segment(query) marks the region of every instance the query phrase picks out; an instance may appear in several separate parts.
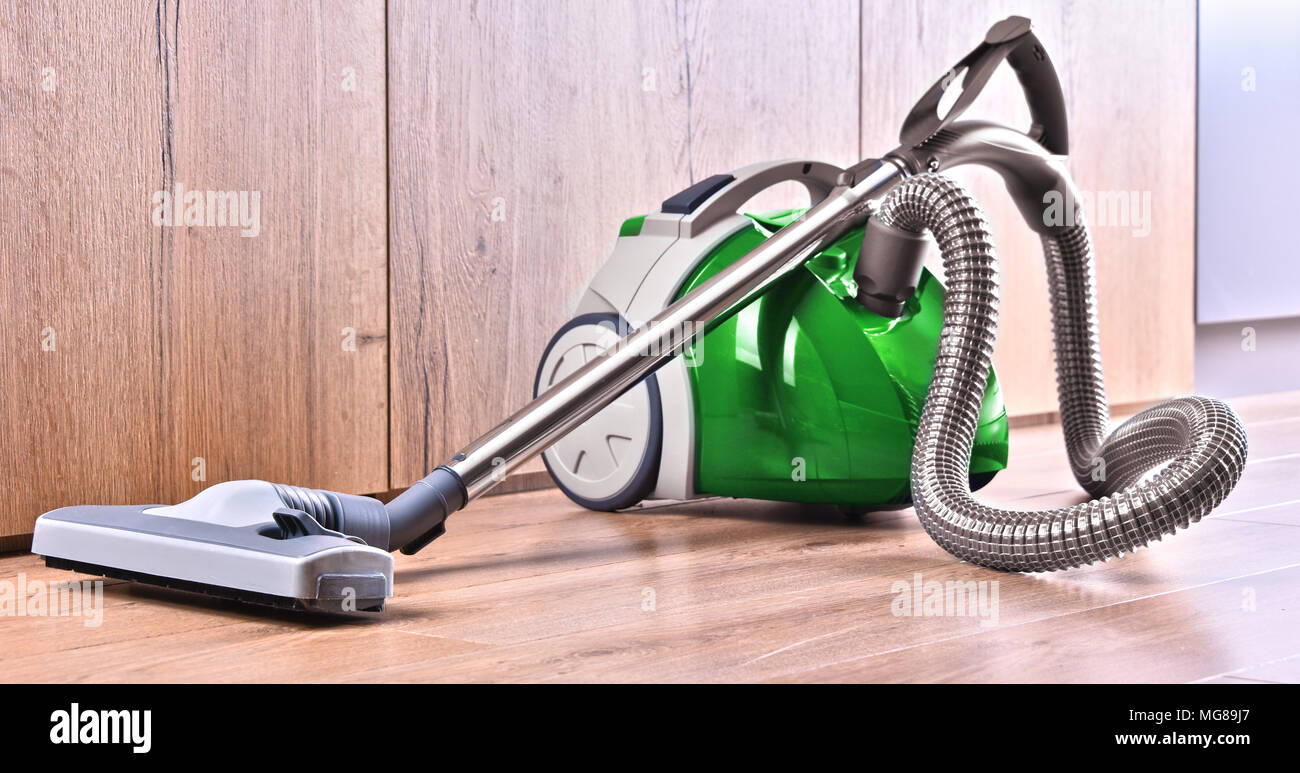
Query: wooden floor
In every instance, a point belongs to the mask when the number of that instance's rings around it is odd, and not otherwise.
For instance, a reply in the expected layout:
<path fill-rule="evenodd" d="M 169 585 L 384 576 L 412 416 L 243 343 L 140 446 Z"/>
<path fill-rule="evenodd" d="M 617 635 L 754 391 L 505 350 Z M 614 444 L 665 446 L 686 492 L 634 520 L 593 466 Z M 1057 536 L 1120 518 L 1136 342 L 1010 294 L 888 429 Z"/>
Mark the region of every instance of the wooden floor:
<path fill-rule="evenodd" d="M 827 508 L 717 499 L 609 515 L 581 510 L 553 490 L 488 498 L 453 518 L 447 535 L 417 557 L 397 556 L 397 595 L 382 614 L 357 622 L 299 616 L 118 582 L 105 587 L 102 625 L 88 628 L 80 618 L 0 617 L 0 679 L 10 681 L 877 681 L 1296 682 L 1300 674 L 1300 391 L 1231 401 L 1249 428 L 1250 460 L 1242 483 L 1213 516 L 1161 544 L 1105 565 L 1049 575 L 1004 575 L 957 562 L 927 538 L 911 510 L 873 515 L 858 524 Z M 1081 500 L 1067 469 L 1057 425 L 1014 430 L 1010 468 L 985 490 L 986 499 L 1032 508 Z M 918 572 L 923 582 L 997 582 L 996 616 L 895 615 Z M 68 580 L 75 575 L 46 569 L 31 555 L 0 556 L 0 580 Z"/>

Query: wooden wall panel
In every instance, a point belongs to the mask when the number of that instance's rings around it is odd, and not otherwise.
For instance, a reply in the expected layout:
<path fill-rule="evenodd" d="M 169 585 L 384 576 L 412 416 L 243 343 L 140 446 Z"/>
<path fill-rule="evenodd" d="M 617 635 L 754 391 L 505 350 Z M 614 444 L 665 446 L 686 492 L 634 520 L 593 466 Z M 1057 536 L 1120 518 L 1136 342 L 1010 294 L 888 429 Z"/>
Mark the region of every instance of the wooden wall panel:
<path fill-rule="evenodd" d="M 691 83 L 691 162 L 695 180 L 762 161 L 796 157 L 847 165 L 858 161 L 858 0 L 820 0 L 811 4 L 802 0 L 692 0 L 685 4 Z M 808 204 L 801 185 L 790 184 L 752 201 L 752 209 Z"/>
<path fill-rule="evenodd" d="M 569 318 L 582 288 L 612 247 L 622 219 L 656 209 L 663 198 L 689 183 L 687 91 L 682 17 L 673 1 L 567 2 L 524 3 L 501 0 L 431 4 L 416 0 L 389 3 L 392 394 L 392 486 L 406 486 L 530 399 L 537 362 L 549 337 Z"/>
<path fill-rule="evenodd" d="M 990 24 L 1013 13 L 1030 17 L 1061 75 L 1070 121 L 1071 169 L 1078 186 L 1088 192 L 1127 193 L 1140 204 L 1149 193 L 1149 234 L 1125 224 L 1091 222 L 1097 252 L 1103 358 L 1111 404 L 1150 401 L 1191 390 L 1193 375 L 1195 4 L 1182 0 L 1131 4 L 1109 0 L 1006 2 L 991 0 L 959 4 L 887 0 L 863 3 L 862 145 L 864 153 L 882 153 L 896 145 L 900 121 L 921 93 L 979 41 Z M 1045 274 L 1038 239 L 1022 222 L 995 174 L 958 168 L 952 175 L 972 186 L 989 214 L 1002 262 L 1002 307 L 995 363 L 1013 416 L 1049 412 L 1058 407 L 1050 360 L 1052 346 Z M 1029 119 L 1014 76 L 1004 67 L 966 116 L 1028 126 Z"/>
<path fill-rule="evenodd" d="M 1146 402 L 1193 390 L 1194 372 L 1196 72 L 1196 7 L 1190 0 L 1165 0 L 1147 3 L 1091 2 L 1067 9 L 1062 56 L 1071 67 L 1065 87 L 1072 101 L 1071 119 L 1073 168 L 1079 185 L 1089 190 L 1138 192 L 1150 195 L 1150 232 L 1143 236 L 1122 225 L 1098 226 L 1094 231 L 1098 261 L 1102 351 L 1112 403 Z"/>
<path fill-rule="evenodd" d="M 0 501 L 0 531 L 6 535 L 30 533 L 35 516 L 78 495 L 115 503 L 155 499 L 162 486 L 158 457 L 160 447 L 155 292 L 157 230 L 150 225 L 148 194 L 159 187 L 160 95 L 152 9 L 139 5 L 72 6 L 52 1 L 39 5 L 0 3 L 0 117 L 0 341 L 4 356 L 0 375 L 0 423 L 4 428 L 0 465 L 5 495 Z"/>
<path fill-rule="evenodd" d="M 172 95 L 174 167 L 164 171 L 190 187 L 260 190 L 262 205 L 261 234 L 246 239 L 233 229 L 191 229 L 188 234 L 174 232 L 162 260 L 171 329 L 165 329 L 164 380 L 171 422 L 166 428 L 165 461 L 207 456 L 210 481 L 254 476 L 360 494 L 386 488 L 387 356 L 384 6 L 380 0 L 279 3 L 245 0 L 184 5 L 174 46 L 177 77 Z"/>
<path fill-rule="evenodd" d="M 0 115 L 0 329 L 5 367 L 0 373 L 0 421 L 7 430 L 0 467 L 7 493 L 0 507 L 0 533 L 22 534 L 40 512 L 66 503 L 175 501 L 219 480 L 251 476 L 364 493 L 386 486 L 385 79 L 383 2 L 359 3 L 92 2 L 7 4 L 0 8 Z M 181 183 L 187 190 L 258 191 L 261 229 L 249 239 L 232 227 L 155 227 L 153 194 Z M 344 327 L 356 330 L 356 352 L 342 348 Z M 207 480 L 194 480 L 193 459 L 203 458 Z"/>

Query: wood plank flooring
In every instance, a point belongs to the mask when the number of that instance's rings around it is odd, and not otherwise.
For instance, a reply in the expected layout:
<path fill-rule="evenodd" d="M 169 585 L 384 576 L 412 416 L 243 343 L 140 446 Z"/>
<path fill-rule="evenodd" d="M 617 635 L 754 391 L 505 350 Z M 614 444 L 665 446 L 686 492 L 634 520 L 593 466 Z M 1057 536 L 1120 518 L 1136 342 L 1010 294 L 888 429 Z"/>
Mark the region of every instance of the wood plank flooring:
<path fill-rule="evenodd" d="M 927 537 L 910 510 L 873 514 L 856 523 L 829 508 L 718 499 L 607 514 L 582 511 L 554 490 L 491 497 L 453 518 L 447 535 L 417 557 L 397 556 L 397 595 L 381 615 L 357 621 L 307 617 L 113 581 L 106 583 L 102 624 L 92 627 L 77 617 L 0 617 L 0 679 L 7 681 L 816 681 L 1300 682 L 1300 399 L 1300 391 L 1232 400 L 1249 431 L 1250 459 L 1243 481 L 1216 513 L 1185 532 L 1110 564 L 1047 575 L 1004 575 L 957 562 Z M 1030 508 L 1082 500 L 1067 470 L 1058 425 L 1013 429 L 1011 466 L 983 492 L 986 499 Z M 987 615 L 895 615 L 918 574 L 921 582 L 983 583 Z M 71 579 L 25 554 L 0 555 L 0 581 Z"/>

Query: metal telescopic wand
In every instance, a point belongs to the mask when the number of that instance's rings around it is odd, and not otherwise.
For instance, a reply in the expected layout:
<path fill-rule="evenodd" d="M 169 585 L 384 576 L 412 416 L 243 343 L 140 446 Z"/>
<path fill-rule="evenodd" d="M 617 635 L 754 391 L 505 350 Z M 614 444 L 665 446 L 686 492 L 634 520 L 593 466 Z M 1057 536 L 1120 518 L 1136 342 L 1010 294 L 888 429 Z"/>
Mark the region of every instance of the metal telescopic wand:
<path fill-rule="evenodd" d="M 402 545 L 404 552 L 414 552 L 442 533 L 442 519 L 504 480 L 507 474 L 566 435 L 686 348 L 711 325 L 723 321 L 870 216 L 869 201 L 906 176 L 894 162 L 868 160 L 846 171 L 835 188 L 798 220 L 785 227 L 764 242 L 542 394 L 389 503 L 395 545 Z"/>

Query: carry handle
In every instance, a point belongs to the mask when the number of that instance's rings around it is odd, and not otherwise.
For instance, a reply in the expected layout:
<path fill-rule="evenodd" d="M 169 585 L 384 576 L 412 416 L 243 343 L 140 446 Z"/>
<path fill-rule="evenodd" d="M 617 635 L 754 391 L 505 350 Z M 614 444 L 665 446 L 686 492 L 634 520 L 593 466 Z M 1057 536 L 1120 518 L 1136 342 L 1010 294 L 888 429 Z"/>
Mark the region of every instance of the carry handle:
<path fill-rule="evenodd" d="M 734 214 L 746 201 L 766 189 L 783 182 L 793 181 L 802 184 L 809 194 L 811 207 L 825 198 L 836 185 L 842 169 L 829 163 L 806 160 L 783 160 L 753 164 L 732 173 L 734 181 L 720 189 L 692 213 L 683 217 L 681 235 L 686 238 L 700 234 L 709 227 Z"/>
<path fill-rule="evenodd" d="M 900 134 L 902 146 L 908 149 L 917 147 L 954 121 L 974 101 L 998 66 L 1005 60 L 1016 73 L 1028 105 L 1033 123 L 1027 134 L 1052 154 L 1064 155 L 1068 154 L 1068 127 L 1064 98 L 1056 71 L 1044 47 L 1032 31 L 1030 20 L 1019 16 L 1011 16 L 992 26 L 981 44 L 955 65 L 918 101 L 904 121 Z M 962 93 L 944 116 L 938 115 L 938 105 L 951 83 L 964 69 L 966 74 L 961 85 Z"/>

